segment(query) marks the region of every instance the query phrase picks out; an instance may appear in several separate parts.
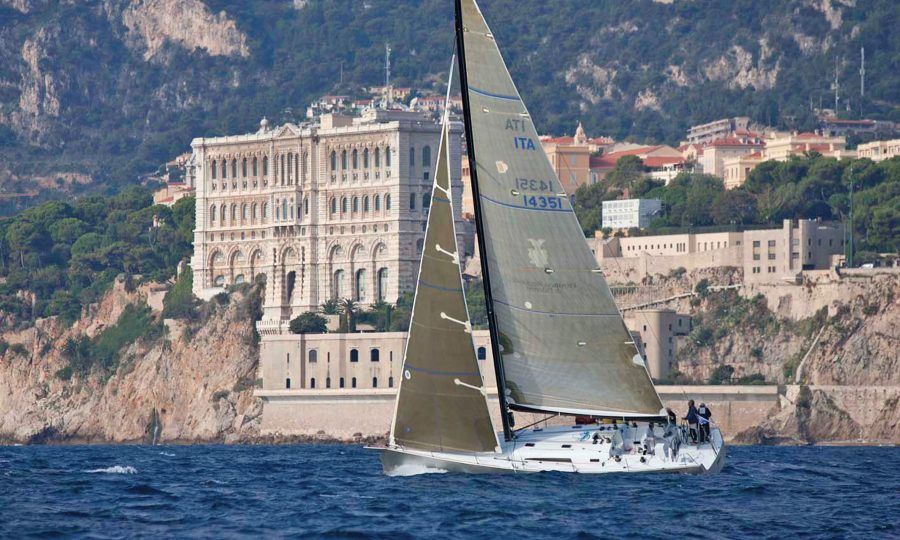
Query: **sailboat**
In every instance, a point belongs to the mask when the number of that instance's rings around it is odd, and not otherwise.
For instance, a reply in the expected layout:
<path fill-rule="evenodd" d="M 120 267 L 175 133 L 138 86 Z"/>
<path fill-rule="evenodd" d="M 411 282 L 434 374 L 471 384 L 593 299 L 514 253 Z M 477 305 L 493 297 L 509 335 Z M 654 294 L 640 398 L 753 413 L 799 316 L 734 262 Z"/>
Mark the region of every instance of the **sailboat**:
<path fill-rule="evenodd" d="M 478 365 L 462 281 L 456 240 L 449 163 L 449 116 L 445 111 L 421 264 L 389 440 L 380 450 L 383 469 L 388 475 L 438 471 L 481 473 L 558 471 L 585 473 L 669 472 L 714 473 L 724 466 L 725 448 L 721 431 L 713 425 L 703 443 L 691 442 L 686 426 L 678 426 L 661 402 L 645 364 L 586 243 L 573 210 L 541 146 L 531 118 L 509 74 L 494 37 L 474 0 L 456 0 L 456 45 L 477 230 L 502 429 L 495 431 L 488 403 L 489 394 Z M 573 419 L 569 424 L 515 429 L 513 411 Z"/>

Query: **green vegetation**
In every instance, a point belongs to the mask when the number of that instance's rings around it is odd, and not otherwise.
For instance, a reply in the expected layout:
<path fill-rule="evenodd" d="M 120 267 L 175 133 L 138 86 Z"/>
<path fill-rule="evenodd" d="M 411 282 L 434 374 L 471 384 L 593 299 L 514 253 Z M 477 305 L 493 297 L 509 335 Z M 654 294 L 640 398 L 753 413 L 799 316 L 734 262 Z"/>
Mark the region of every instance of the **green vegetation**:
<path fill-rule="evenodd" d="M 62 351 L 68 365 L 58 371 L 57 376 L 65 380 L 77 376 L 83 378 L 88 376 L 95 369 L 106 375 L 115 372 L 121 360 L 121 353 L 124 348 L 136 342 L 150 342 L 161 336 L 164 330 L 161 322 L 154 321 L 147 305 L 129 305 L 123 311 L 115 325 L 108 327 L 93 338 L 83 336 L 78 339 L 70 338 L 65 344 Z"/>
<path fill-rule="evenodd" d="M 163 301 L 164 308 L 162 312 L 162 318 L 185 319 L 189 319 L 194 317 L 197 313 L 197 306 L 201 303 L 198 299 L 194 297 L 192 290 L 193 282 L 193 274 L 191 268 L 186 264 L 175 284 L 166 294 Z"/>
<path fill-rule="evenodd" d="M 396 84 L 440 93 L 453 43 L 452 6 L 444 0 L 373 0 L 363 3 L 315 1 L 298 10 L 291 1 L 251 0 L 204 0 L 212 13 L 224 12 L 247 37 L 248 56 L 212 56 L 200 48 L 189 50 L 169 40 L 150 62 L 145 61 L 141 39 L 121 22 L 121 9 L 98 9 L 91 3 L 30 2 L 27 15 L 3 4 L 0 13 L 0 103 L 8 118 L 20 116 L 19 99 L 34 76 L 20 57 L 26 38 L 40 46 L 40 77 L 60 100 L 58 115 L 42 114 L 34 120 L 0 125 L 0 154 L 24 176 L 62 170 L 89 172 L 100 181 L 99 189 L 129 184 L 187 148 L 193 137 L 253 131 L 263 114 L 275 122 L 301 120 L 305 105 L 322 94 L 360 95 L 360 87 L 383 84 L 384 43 L 392 44 L 392 77 Z M 853 97 L 853 113 L 900 121 L 900 86 L 895 62 L 900 42 L 894 27 L 896 4 L 888 0 L 835 4 L 839 26 L 833 29 L 821 11 L 800 0 L 705 4 L 690 2 L 560 2 L 483 0 L 482 7 L 540 132 L 570 133 L 580 119 L 589 133 L 675 144 L 689 125 L 740 114 L 766 124 L 805 130 L 815 126 L 809 104 L 831 99 L 827 81 L 838 56 L 842 90 Z M 858 98 L 857 60 L 860 46 L 868 47 L 866 97 Z M 734 46 L 746 52 L 755 79 L 748 84 L 736 84 L 741 70 Z M 635 107 L 641 93 L 652 96 L 659 106 Z M 13 197 L 4 205 L 6 214 L 22 203 Z M 802 51 L 793 35 L 812 42 Z M 35 199 L 49 196 L 49 190 L 41 189 Z"/>
<path fill-rule="evenodd" d="M 130 187 L 113 197 L 86 197 L 70 202 L 49 202 L 0 221 L 0 276 L 6 280 L 0 286 L 0 309 L 15 323 L 26 322 L 33 317 L 58 316 L 68 324 L 79 318 L 83 306 L 98 300 L 119 274 L 124 274 L 133 285 L 135 275 L 144 280 L 162 281 L 173 277 L 177 264 L 191 254 L 194 218 L 194 203 L 192 198 L 183 199 L 171 208 L 153 205 L 150 193 L 144 188 Z M 190 301 L 190 275 L 189 271 L 167 297 L 167 308 L 173 316 L 183 316 Z M 33 306 L 22 298 L 21 290 L 34 296 Z"/>
<path fill-rule="evenodd" d="M 701 226 L 780 225 L 782 220 L 799 218 L 831 220 L 848 223 L 849 219 L 851 182 L 853 187 L 853 225 L 855 249 L 861 252 L 887 253 L 900 251 L 900 158 L 874 163 L 869 160 L 837 160 L 812 153 L 806 156 L 796 156 L 784 162 L 770 161 L 761 164 L 751 172 L 745 185 L 740 188 L 726 191 L 721 180 L 708 175 L 685 173 L 679 175 L 667 186 L 657 186 L 642 193 L 644 197 L 662 199 L 665 214 L 653 220 L 649 229 L 633 234 L 654 234 L 680 228 Z M 621 171 L 614 178 L 589 186 L 582 186 L 576 193 L 573 205 L 586 234 L 592 234 L 600 225 L 602 201 L 621 197 L 624 189 L 633 193 L 643 180 L 636 174 L 634 165 L 622 158 L 613 172 Z"/>
<path fill-rule="evenodd" d="M 289 329 L 292 334 L 316 334 L 327 333 L 327 321 L 324 317 L 312 312 L 306 312 L 291 320 L 289 324 Z"/>

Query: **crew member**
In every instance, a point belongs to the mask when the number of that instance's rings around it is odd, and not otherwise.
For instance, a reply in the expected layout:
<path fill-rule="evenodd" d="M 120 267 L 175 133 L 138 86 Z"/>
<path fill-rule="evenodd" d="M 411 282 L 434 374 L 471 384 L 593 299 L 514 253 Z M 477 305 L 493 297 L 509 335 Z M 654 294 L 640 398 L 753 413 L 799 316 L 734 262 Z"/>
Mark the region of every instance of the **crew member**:
<path fill-rule="evenodd" d="M 682 419 L 687 421 L 689 428 L 691 442 L 696 444 L 698 436 L 698 429 L 697 431 L 699 415 L 693 399 L 688 401 L 688 410 L 687 415 Z"/>
<path fill-rule="evenodd" d="M 700 431 L 700 437 L 702 443 L 710 440 L 710 426 L 711 410 L 702 402 L 698 410 L 698 420 Z"/>

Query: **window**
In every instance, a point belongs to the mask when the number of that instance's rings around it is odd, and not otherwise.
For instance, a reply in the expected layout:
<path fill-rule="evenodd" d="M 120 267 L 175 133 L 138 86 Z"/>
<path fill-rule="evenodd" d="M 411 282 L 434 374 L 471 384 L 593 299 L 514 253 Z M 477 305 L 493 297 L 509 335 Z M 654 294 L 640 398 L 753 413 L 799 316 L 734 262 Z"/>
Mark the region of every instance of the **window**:
<path fill-rule="evenodd" d="M 351 387 L 353 388 L 357 388 L 357 381 L 356 377 L 352 377 L 351 380 Z"/>
<path fill-rule="evenodd" d="M 341 167 L 344 171 L 345 170 L 349 167 L 346 166 L 348 165 L 347 158 L 347 154 L 346 150 L 343 150 L 341 154 Z"/>
<path fill-rule="evenodd" d="M 337 169 L 337 156 L 335 151 L 331 151 L 330 162 L 330 166 L 332 171 L 333 171 Z"/>
<path fill-rule="evenodd" d="M 421 238 L 417 240 L 416 245 L 416 254 L 421 255 L 423 251 L 424 245 L 424 240 Z"/>
<path fill-rule="evenodd" d="M 262 167 L 262 173 L 264 177 L 269 175 L 268 174 L 268 160 L 267 156 L 263 156 Z"/>
<path fill-rule="evenodd" d="M 480 360 L 486 360 L 486 347 L 481 346 L 477 350 L 477 359 Z"/>
<path fill-rule="evenodd" d="M 341 202 L 341 210 L 342 214 L 348 212 L 348 198 L 344 197 Z"/>
<path fill-rule="evenodd" d="M 340 269 L 334 272 L 333 285 L 333 293 L 332 298 L 336 300 L 342 298 L 344 294 L 344 271 Z"/>
<path fill-rule="evenodd" d="M 257 218 L 257 203 L 253 203 L 251 207 L 251 220 L 255 221 Z"/>
<path fill-rule="evenodd" d="M 332 378 L 328 377 L 326 379 L 326 388 L 331 388 L 331 379 Z"/>
<path fill-rule="evenodd" d="M 365 292 L 366 286 L 366 274 L 365 269 L 359 269 L 356 273 L 356 279 L 355 300 L 361 302 L 366 302 L 366 296 Z"/>
<path fill-rule="evenodd" d="M 353 348 L 355 349 L 351 349 L 350 354 L 350 363 L 354 363 L 359 361 L 359 353 L 358 349 Z"/>
<path fill-rule="evenodd" d="M 374 152 L 374 156 L 375 166 L 377 168 L 381 166 L 380 151 L 380 149 L 376 147 Z"/>
<path fill-rule="evenodd" d="M 222 160 L 221 165 L 221 175 L 223 179 L 227 179 L 227 164 L 226 160 Z"/>
<path fill-rule="evenodd" d="M 345 388 L 345 381 L 344 377 L 340 377 L 339 380 L 339 387 L 341 388 Z"/>
<path fill-rule="evenodd" d="M 231 171 L 232 178 L 236 178 L 238 176 L 237 171 L 237 162 L 236 158 L 233 158 L 232 161 L 232 173 Z"/>
<path fill-rule="evenodd" d="M 231 222 L 232 224 L 236 222 L 237 220 L 237 205 L 232 203 L 231 208 Z"/>
<path fill-rule="evenodd" d="M 431 167 L 431 147 L 426 145 L 422 151 L 422 163 L 423 167 Z"/>
<path fill-rule="evenodd" d="M 363 200 L 363 211 L 365 212 L 369 212 L 370 210 L 370 201 L 369 196 L 365 196 Z"/>
<path fill-rule="evenodd" d="M 377 377 L 373 377 L 372 382 L 372 388 L 377 388 L 378 386 L 378 381 Z"/>
<path fill-rule="evenodd" d="M 290 389 L 291 387 L 291 380 L 290 378 L 286 378 L 285 383 L 285 387 L 286 389 Z"/>
<path fill-rule="evenodd" d="M 410 211 L 415 211 L 416 209 L 416 196 L 414 193 L 410 193 L 409 203 L 409 207 Z"/>
<path fill-rule="evenodd" d="M 388 386 L 389 388 L 393 388 L 394 386 L 394 380 L 393 376 L 389 376 L 388 381 Z"/>
<path fill-rule="evenodd" d="M 428 182 L 430 179 L 430 172 L 428 171 L 424 171 L 423 174 L 423 180 L 424 182 Z"/>
<path fill-rule="evenodd" d="M 431 195 L 427 193 L 422 195 L 422 206 L 423 210 L 428 210 L 430 206 L 431 199 Z"/>
<path fill-rule="evenodd" d="M 243 157 L 242 162 L 242 177 L 246 178 L 248 174 L 247 159 Z"/>
<path fill-rule="evenodd" d="M 261 213 L 261 217 L 264 221 L 267 218 L 268 214 L 268 203 L 263 203 Z"/>
<path fill-rule="evenodd" d="M 213 179 L 213 180 L 217 179 L 217 167 L 215 162 L 213 162 L 211 166 L 211 179 Z"/>
<path fill-rule="evenodd" d="M 370 350 L 370 361 L 373 362 L 379 362 L 380 358 L 380 351 L 378 348 L 374 348 Z"/>
<path fill-rule="evenodd" d="M 210 207 L 210 224 L 214 224 L 216 220 L 216 209 L 215 205 L 214 205 Z"/>
<path fill-rule="evenodd" d="M 337 211 L 337 199 L 333 197 L 332 197 L 330 206 L 331 206 L 330 210 L 331 214 L 335 214 Z"/>
<path fill-rule="evenodd" d="M 369 168 L 369 151 L 366 147 L 363 152 L 363 167 L 367 169 Z"/>
<path fill-rule="evenodd" d="M 377 273 L 377 301 L 385 301 L 387 292 L 388 270 L 387 268 L 380 268 Z"/>
<path fill-rule="evenodd" d="M 254 177 L 258 176 L 258 168 L 257 166 L 258 162 L 256 157 L 255 156 L 252 160 L 252 176 Z"/>
<path fill-rule="evenodd" d="M 415 164 L 415 149 L 414 147 L 410 147 L 409 154 L 409 166 L 414 168 Z"/>
<path fill-rule="evenodd" d="M 304 206 L 303 210 L 305 216 L 309 214 L 309 198 L 305 196 L 304 201 Z"/>
<path fill-rule="evenodd" d="M 385 197 L 385 209 L 389 211 L 390 209 L 391 211 L 391 198 L 390 194 L 386 194 Z"/>
<path fill-rule="evenodd" d="M 390 147 L 386 147 L 384 152 L 385 166 L 387 167 L 391 167 L 392 152 L 391 151 Z"/>
<path fill-rule="evenodd" d="M 358 153 L 356 149 L 355 148 L 352 152 L 352 167 L 354 170 L 358 169 Z"/>
<path fill-rule="evenodd" d="M 310 387 L 311 389 L 315 389 L 316 387 L 316 381 L 314 377 L 310 379 Z"/>
<path fill-rule="evenodd" d="M 317 361 L 317 349 L 313 349 L 308 352 L 308 362 L 311 363 L 316 363 Z"/>
<path fill-rule="evenodd" d="M 377 212 L 381 210 L 381 199 L 380 195 L 376 195 L 374 199 L 374 210 Z"/>
<path fill-rule="evenodd" d="M 354 196 L 352 200 L 352 209 L 353 213 L 357 213 L 359 210 L 359 198 L 355 196 Z"/>

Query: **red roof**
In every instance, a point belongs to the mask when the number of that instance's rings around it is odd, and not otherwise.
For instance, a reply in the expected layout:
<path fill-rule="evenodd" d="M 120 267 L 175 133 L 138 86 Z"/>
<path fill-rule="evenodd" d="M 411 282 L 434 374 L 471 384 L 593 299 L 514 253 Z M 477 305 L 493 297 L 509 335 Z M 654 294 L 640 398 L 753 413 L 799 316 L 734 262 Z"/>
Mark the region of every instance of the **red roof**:
<path fill-rule="evenodd" d="M 574 143 L 574 137 L 570 136 L 557 137 L 545 136 L 540 137 L 541 142 L 545 142 L 559 144 L 570 144 Z M 614 142 L 610 137 L 596 137 L 594 138 L 588 138 L 586 142 L 599 145 L 610 144 Z"/>
<path fill-rule="evenodd" d="M 725 137 L 711 142 L 709 146 L 723 147 L 726 146 L 762 146 L 761 143 L 743 140 L 736 137 Z"/>
<path fill-rule="evenodd" d="M 680 163 L 684 163 L 684 158 L 672 156 L 650 156 L 643 160 L 645 166 L 651 168 L 660 168 L 669 165 Z"/>
<path fill-rule="evenodd" d="M 661 147 L 659 144 L 655 146 L 648 146 L 610 153 L 599 156 L 593 156 L 590 160 L 590 168 L 613 168 L 620 157 L 635 155 L 638 156 L 650 153 Z"/>

